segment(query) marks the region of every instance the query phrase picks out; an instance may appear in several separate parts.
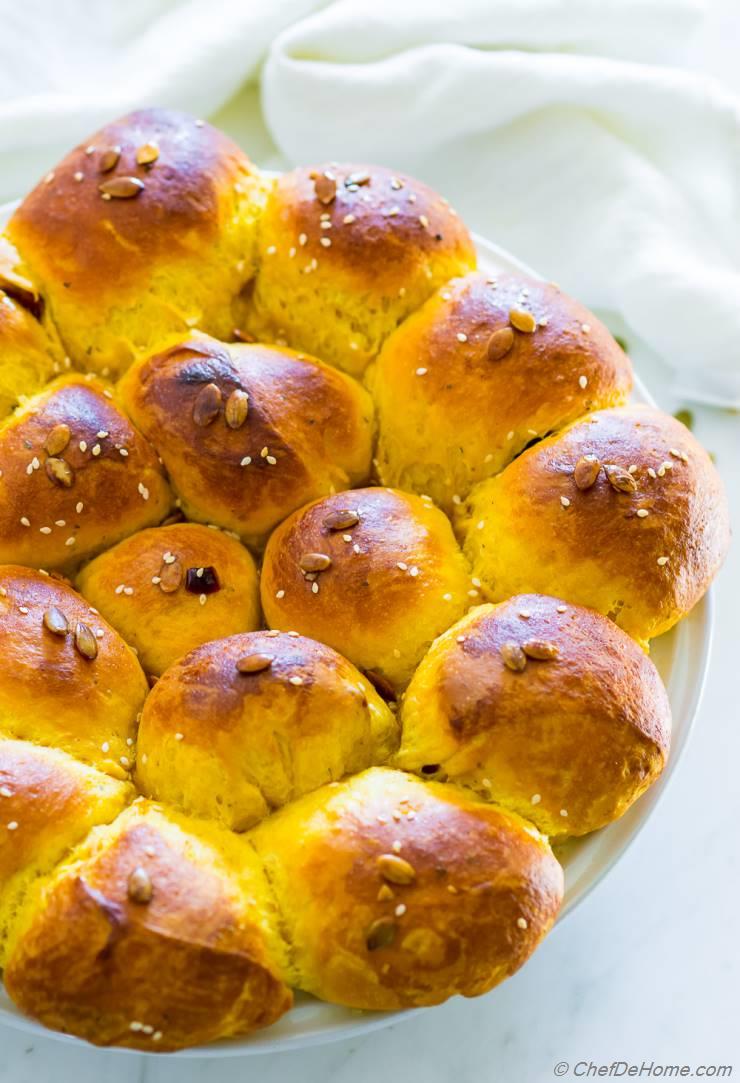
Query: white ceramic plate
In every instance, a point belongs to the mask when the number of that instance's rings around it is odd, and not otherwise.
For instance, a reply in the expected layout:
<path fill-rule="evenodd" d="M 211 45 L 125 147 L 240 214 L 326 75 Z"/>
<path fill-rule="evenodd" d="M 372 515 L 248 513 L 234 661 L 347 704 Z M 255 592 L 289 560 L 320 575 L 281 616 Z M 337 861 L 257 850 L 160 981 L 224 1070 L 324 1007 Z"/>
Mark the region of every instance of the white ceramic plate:
<path fill-rule="evenodd" d="M 673 714 L 673 733 L 671 757 L 660 781 L 617 822 L 589 836 L 559 848 L 558 855 L 564 866 L 566 891 L 559 922 L 576 907 L 617 862 L 651 815 L 684 751 L 701 696 L 710 653 L 713 616 L 711 591 L 679 625 L 654 643 L 651 654 L 667 687 Z M 363 1013 L 324 1003 L 304 994 L 297 994 L 295 1008 L 275 1025 L 250 1037 L 227 1040 L 169 1055 L 179 1057 L 220 1057 L 284 1051 L 363 1035 L 412 1015 L 411 1011 L 391 1013 Z M 0 1021 L 33 1034 L 76 1043 L 78 1039 L 49 1030 L 20 1015 L 0 984 Z M 535 273 L 506 252 L 482 238 L 476 237 L 481 268 L 486 271 L 517 270 L 536 277 Z M 638 379 L 633 397 L 635 401 L 652 402 L 650 395 Z M 4 225 L 13 206 L 0 207 L 0 229 Z M 129 1050 L 111 1050 L 120 1053 L 134 1052 Z"/>

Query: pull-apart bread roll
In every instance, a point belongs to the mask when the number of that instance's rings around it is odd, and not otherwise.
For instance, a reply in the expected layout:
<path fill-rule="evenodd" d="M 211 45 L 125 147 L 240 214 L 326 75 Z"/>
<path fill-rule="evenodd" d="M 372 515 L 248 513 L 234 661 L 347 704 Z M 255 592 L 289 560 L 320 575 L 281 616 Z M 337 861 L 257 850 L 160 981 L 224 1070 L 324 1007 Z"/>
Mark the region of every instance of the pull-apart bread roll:
<path fill-rule="evenodd" d="M 338 494 L 311 504 L 292 515 L 272 534 L 265 551 L 261 581 L 262 606 L 270 627 L 297 631 L 329 644 L 341 651 L 390 693 L 406 684 L 431 641 L 460 617 L 474 599 L 480 599 L 446 517 L 427 499 L 385 488 L 368 488 Z"/>
<path fill-rule="evenodd" d="M 30 569 L 17 566 L 1 566 L 0 571 L 0 638 L 9 679 L 0 685 L 0 734 L 59 748 L 119 778 L 125 778 L 131 764 L 136 720 L 147 692 L 147 680 L 132 650 L 86 601 L 64 583 Z"/>
<path fill-rule="evenodd" d="M 139 800 L 109 827 L 96 828 L 62 865 L 32 888 L 11 933 L 5 979 L 9 992 L 20 1008 L 46 1025 L 102 1045 L 114 1045 L 161 1052 L 255 1030 L 276 1021 L 292 1004 L 292 995 L 279 976 L 283 949 L 273 928 L 272 904 L 262 869 L 251 848 L 237 838 L 202 822 L 193 822 Z"/>
<path fill-rule="evenodd" d="M 168 670 L 148 697 L 139 728 L 137 781 L 146 794 L 182 807 L 188 812 L 216 819 L 234 830 L 244 830 L 275 809 L 328 782 L 386 760 L 397 746 L 397 725 L 394 715 L 353 665 L 329 647 L 299 636 L 267 631 L 235 636 L 202 646 Z"/>
<path fill-rule="evenodd" d="M 232 301 L 255 271 L 256 228 L 267 186 L 241 150 L 226 135 L 192 117 L 162 109 L 148 109 L 131 114 L 105 127 L 73 150 L 24 200 L 9 222 L 8 233 L 48 308 L 68 353 L 81 368 L 113 376 L 123 371 L 137 354 L 195 326 L 226 339 L 233 332 Z"/>
<path fill-rule="evenodd" d="M 368 371 L 368 382 L 376 401 L 379 428 L 378 469 L 382 483 L 429 494 L 447 510 L 477 482 L 496 473 L 531 443 L 590 411 L 625 402 L 632 384 L 631 363 L 605 327 L 586 309 L 554 286 L 522 276 L 502 273 L 492 277 L 477 272 L 447 283 L 388 338 L 375 365 Z"/>
<path fill-rule="evenodd" d="M 0 967 L 5 965 L 5 942 L 21 902 L 29 887 L 37 877 L 51 870 L 70 848 L 82 840 L 94 825 L 111 822 L 134 795 L 133 787 L 116 780 L 80 763 L 66 753 L 21 741 L 0 739 Z"/>
<path fill-rule="evenodd" d="M 45 307 L 37 289 L 22 273 L 18 265 L 17 253 L 5 238 L 0 235 L 0 419 L 28 396 L 36 392 L 57 373 L 61 372 L 65 361 L 54 330 L 44 318 Z"/>
<path fill-rule="evenodd" d="M 60 377 L 0 424 L 0 561 L 52 568 L 68 568 L 133 532 L 160 521 L 170 508 L 170 492 L 154 450 L 115 405 L 108 389 L 77 374 Z"/>
<path fill-rule="evenodd" d="M 422 183 L 378 166 L 335 164 L 300 168 L 281 176 L 270 193 L 261 223 L 260 262 L 245 322 L 256 337 L 306 350 L 348 372 L 359 376 L 390 332 L 443 282 L 476 267 L 476 252 L 467 229 L 444 199 Z"/>
<path fill-rule="evenodd" d="M 641 642 L 668 630 L 700 600 L 722 563 L 729 544 L 729 514 L 722 483 L 706 451 L 680 422 L 650 407 L 634 406 L 601 411 L 586 417 L 523 453 L 499 475 L 476 486 L 462 509 L 460 526 L 465 537 L 465 551 L 491 600 L 497 601 L 525 592 L 551 593 L 604 613 Z"/>
<path fill-rule="evenodd" d="M 498 605 L 478 606 L 436 641 L 418 668 L 405 695 L 402 708 L 402 745 L 393 765 L 432 778 L 458 783 L 526 817 L 548 836 L 580 835 L 598 829 L 623 814 L 660 774 L 667 757 L 670 735 L 670 706 L 655 666 L 632 639 L 612 622 L 592 610 L 540 595 L 521 595 Z"/>
<path fill-rule="evenodd" d="M 121 384 L 122 403 L 135 423 L 152 442 L 162 458 L 187 517 L 233 530 L 253 544 L 260 544 L 278 522 L 309 499 L 365 481 L 370 469 L 373 412 L 370 397 L 356 382 L 315 360 L 285 349 L 261 345 L 227 345 L 204 338 L 188 341 L 134 365 Z"/>
<path fill-rule="evenodd" d="M 254 559 L 241 544 L 223 532 L 197 524 L 179 523 L 138 532 L 91 561 L 77 577 L 78 589 L 138 652 L 139 661 L 147 673 L 158 675 L 179 658 L 201 644 L 229 634 L 259 628 L 260 618 L 258 578 Z"/>
<path fill-rule="evenodd" d="M 544 838 L 526 821 L 493 806 L 479 803 L 452 786 L 424 783 L 402 773 L 376 768 L 306 797 L 272 816 L 250 834 L 274 888 L 290 947 L 294 983 L 322 999 L 360 1009 L 384 1010 L 437 1004 L 456 994 L 475 996 L 485 992 L 520 968 L 552 925 L 562 899 L 563 875 Z"/>

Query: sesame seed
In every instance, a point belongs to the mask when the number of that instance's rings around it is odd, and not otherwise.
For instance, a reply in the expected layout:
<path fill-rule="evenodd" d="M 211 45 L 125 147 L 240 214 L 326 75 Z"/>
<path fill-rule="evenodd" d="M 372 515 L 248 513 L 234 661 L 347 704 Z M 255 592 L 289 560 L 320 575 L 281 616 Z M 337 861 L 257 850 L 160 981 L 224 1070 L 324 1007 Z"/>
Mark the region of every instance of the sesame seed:
<path fill-rule="evenodd" d="M 345 215 L 343 219 L 343 224 L 350 224 L 354 223 L 356 219 L 354 214 L 348 213 L 350 214 Z"/>
<path fill-rule="evenodd" d="M 446 592 L 443 596 L 443 600 L 446 602 L 450 602 L 454 599 L 453 598 L 452 594 Z"/>
<path fill-rule="evenodd" d="M 581 389 L 585 389 L 588 384 L 588 378 L 584 375 L 580 375 L 578 382 Z"/>
<path fill-rule="evenodd" d="M 207 595 L 203 593 L 202 592 L 199 596 L 199 603 L 201 606 L 205 606 L 207 601 Z"/>
<path fill-rule="evenodd" d="M 20 606 L 19 607 L 19 611 L 23 614 L 25 615 L 29 613 L 29 611 L 28 607 L 22 605 Z"/>
<path fill-rule="evenodd" d="M 346 533 L 342 535 L 342 538 L 345 543 L 351 543 L 352 541 L 352 535 Z"/>
<path fill-rule="evenodd" d="M 123 458 L 128 457 L 129 453 L 127 449 L 124 447 L 119 447 L 121 448 L 118 448 L 119 453 Z"/>
<path fill-rule="evenodd" d="M 460 635 L 456 637 L 456 641 L 459 645 L 460 644 L 464 643 L 466 639 L 466 635 Z"/>
<path fill-rule="evenodd" d="M 468 337 L 466 333 L 462 332 L 458 332 L 456 336 L 457 340 L 462 343 L 466 342 Z"/>
<path fill-rule="evenodd" d="M 526 610 L 520 610 L 518 615 L 522 619 L 528 620 L 531 616 L 530 612 Z"/>
<path fill-rule="evenodd" d="M 655 470 L 651 467 L 649 467 L 647 471 L 648 475 L 652 478 L 655 479 L 657 476 Z"/>
<path fill-rule="evenodd" d="M 50 527 L 45 526 L 38 529 L 43 534 L 48 535 L 52 533 L 52 528 Z"/>
<path fill-rule="evenodd" d="M 275 466 L 277 464 L 277 460 L 275 456 L 273 455 L 268 455 L 265 457 L 266 459 L 267 464 Z"/>
<path fill-rule="evenodd" d="M 531 796 L 530 801 L 532 805 L 538 805 L 541 801 L 541 795 L 538 793 L 536 793 Z"/>
<path fill-rule="evenodd" d="M 59 527 L 63 527 L 66 526 L 66 521 L 62 519 L 61 520 L 57 520 L 55 521 L 55 525 Z"/>
<path fill-rule="evenodd" d="M 246 456 L 241 460 L 240 464 L 242 467 L 247 466 L 251 464 L 252 460 L 250 456 Z"/>
<path fill-rule="evenodd" d="M 278 599 L 281 599 L 285 597 L 285 590 L 283 589 L 279 589 L 281 590 L 276 591 L 275 597 Z"/>
<path fill-rule="evenodd" d="M 308 239 L 306 233 L 300 233 L 298 240 L 300 246 L 305 246 Z"/>
<path fill-rule="evenodd" d="M 507 441 L 511 441 L 513 439 L 514 435 L 514 431 L 512 430 L 507 433 Z"/>
<path fill-rule="evenodd" d="M 418 376 L 423 376 L 427 374 L 428 369 L 424 367 L 420 367 L 416 369 L 416 373 L 414 373 Z"/>
<path fill-rule="evenodd" d="M 94 457 L 100 456 L 102 450 L 100 444 L 96 443 L 93 447 L 91 452 Z"/>
<path fill-rule="evenodd" d="M 571 502 L 569 498 L 564 495 L 560 497 L 560 501 L 561 505 L 565 508 L 569 507 Z"/>
<path fill-rule="evenodd" d="M 276 253 L 277 249 L 275 245 L 271 245 L 266 248 L 266 254 L 269 255 L 273 255 Z"/>
<path fill-rule="evenodd" d="M 584 323 L 581 325 L 581 329 L 584 333 L 588 334 L 591 330 L 591 326 L 587 323 Z"/>
<path fill-rule="evenodd" d="M 176 741 L 182 741 L 184 738 L 184 734 L 181 732 L 176 732 L 174 736 Z"/>
<path fill-rule="evenodd" d="M 419 575 L 419 571 L 418 567 L 414 566 L 412 566 L 409 570 L 409 575 L 414 578 L 418 576 Z"/>
<path fill-rule="evenodd" d="M 26 527 L 30 527 L 30 522 L 28 518 L 24 516 L 20 518 L 20 522 L 22 526 Z"/>
<path fill-rule="evenodd" d="M 669 556 L 661 556 L 657 558 L 657 564 L 660 566 L 665 566 L 669 560 Z"/>
<path fill-rule="evenodd" d="M 119 759 L 120 765 L 127 769 L 130 765 L 129 759 L 125 756 L 121 756 Z"/>
<path fill-rule="evenodd" d="M 303 678 L 299 676 L 293 676 L 289 678 L 289 683 L 295 686 L 299 686 L 303 684 Z"/>
<path fill-rule="evenodd" d="M 394 840 L 391 847 L 392 851 L 397 854 L 401 851 L 401 844 L 400 840 Z"/>
<path fill-rule="evenodd" d="M 7 823 L 7 830 L 12 831 L 17 830 L 19 825 L 17 821 L 14 820 Z"/>
<path fill-rule="evenodd" d="M 517 920 L 517 926 L 522 929 L 526 929 L 528 927 L 528 923 L 526 919 L 520 916 Z"/>
<path fill-rule="evenodd" d="M 312 593 L 317 594 L 319 593 L 319 583 L 315 580 L 311 585 L 311 587 Z"/>
<path fill-rule="evenodd" d="M 423 228 L 427 229 L 429 226 L 429 221 L 426 215 L 419 215 L 419 221 Z"/>
<path fill-rule="evenodd" d="M 633 474 L 637 473 L 638 467 L 636 464 L 631 464 L 628 468 L 628 473 Z"/>
<path fill-rule="evenodd" d="M 0 796 L 8 798 L 12 796 L 12 790 L 8 786 L 0 787 Z"/>
<path fill-rule="evenodd" d="M 560 613 L 564 613 L 568 610 L 566 605 L 559 605 L 557 608 L 557 612 Z"/>
<path fill-rule="evenodd" d="M 406 913 L 406 908 L 405 904 L 401 903 L 396 907 L 394 912 L 396 916 L 401 917 Z"/>
<path fill-rule="evenodd" d="M 408 569 L 408 565 L 404 562 L 401 561 L 397 562 L 397 566 L 400 570 L 405 571 Z"/>
<path fill-rule="evenodd" d="M 560 809 L 560 816 L 564 818 L 568 818 L 568 812 L 567 810 L 563 808 L 564 809 Z"/>
<path fill-rule="evenodd" d="M 637 517 L 642 518 L 648 517 L 649 513 L 648 509 L 642 508 L 639 508 L 636 513 Z"/>
<path fill-rule="evenodd" d="M 103 742 L 101 746 L 101 750 L 102 752 L 107 754 L 110 750 L 110 746 L 109 742 L 105 741 L 106 742 Z"/>
<path fill-rule="evenodd" d="M 83 440 L 81 441 L 80 441 L 78 446 L 80 451 L 84 453 L 85 452 L 87 451 L 87 442 Z"/>

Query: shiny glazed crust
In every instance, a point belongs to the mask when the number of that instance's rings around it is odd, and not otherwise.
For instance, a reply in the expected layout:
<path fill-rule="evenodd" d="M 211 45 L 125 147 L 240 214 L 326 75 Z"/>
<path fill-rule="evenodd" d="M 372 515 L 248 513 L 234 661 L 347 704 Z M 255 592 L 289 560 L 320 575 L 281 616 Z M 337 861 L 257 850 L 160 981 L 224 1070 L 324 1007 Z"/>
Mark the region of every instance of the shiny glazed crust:
<path fill-rule="evenodd" d="M 590 411 L 624 403 L 632 385 L 631 363 L 607 330 L 594 315 L 555 286 L 520 275 L 473 273 L 445 284 L 389 337 L 367 378 L 377 404 L 379 429 L 378 470 L 382 483 L 431 495 L 445 510 L 452 511 L 453 497 L 465 497 L 474 483 L 497 473 L 536 438 L 543 437 Z M 536 324 L 533 331 L 517 329 L 517 314 L 531 315 Z"/>
<path fill-rule="evenodd" d="M 453 787 L 422 782 L 400 772 L 377 768 L 297 801 L 253 830 L 250 836 L 270 875 L 291 949 L 291 966 L 298 984 L 318 997 L 358 1009 L 387 1010 L 440 1003 L 454 993 L 475 997 L 518 970 L 551 926 L 562 899 L 563 873 L 546 842 L 530 824 L 497 808 L 478 803 Z"/>
<path fill-rule="evenodd" d="M 141 361 L 127 375 L 120 388 L 121 400 L 134 422 L 153 443 L 163 460 L 185 512 L 190 518 L 231 529 L 253 544 L 263 542 L 273 526 L 309 499 L 365 481 L 370 471 L 373 409 L 369 396 L 356 382 L 310 357 L 272 346 L 224 344 L 203 338 L 183 342 L 161 354 Z M 229 426 L 224 409 L 234 391 L 247 393 L 248 413 L 238 428 Z M 205 387 L 218 387 L 218 413 L 204 425 L 198 412 Z"/>
<path fill-rule="evenodd" d="M 177 523 L 136 533 L 88 563 L 77 577 L 78 589 L 138 652 L 139 661 L 147 673 L 159 676 L 171 664 L 197 646 L 234 632 L 255 630 L 261 624 L 257 570 L 252 556 L 239 542 L 224 533 L 198 524 Z"/>
<path fill-rule="evenodd" d="M 257 220 L 268 186 L 243 153 L 227 136 L 209 125 L 168 109 L 145 109 L 112 122 L 80 144 L 25 197 L 8 225 L 8 233 L 47 305 L 69 355 L 80 366 L 112 377 L 125 370 L 137 354 L 195 326 L 226 339 L 233 335 L 232 302 L 254 273 Z M 109 197 L 104 186 L 132 180 L 139 193 L 127 198 Z M 141 155 L 155 158 L 147 164 L 138 164 Z"/>
<path fill-rule="evenodd" d="M 297 349 L 303 349 L 352 374 L 360 375 L 390 332 L 442 283 L 475 267 L 476 251 L 467 229 L 444 199 L 420 182 L 379 166 L 335 164 L 301 167 L 281 176 L 270 194 L 262 221 L 259 269 L 246 307 L 245 323 L 255 336 L 266 341 L 281 341 Z M 316 194 L 327 175 L 335 181 L 335 196 L 326 203 Z"/>
<path fill-rule="evenodd" d="M 485 605 L 474 609 L 436 641 L 418 668 L 403 700 L 402 744 L 393 766 L 473 788 L 478 795 L 525 816 L 550 837 L 587 834 L 618 818 L 661 773 L 668 753 L 671 721 L 668 699 L 656 668 L 639 646 L 613 623 L 592 610 L 540 595 L 519 595 L 497 606 Z M 523 662 L 513 647 L 525 653 Z"/>
<path fill-rule="evenodd" d="M 171 505 L 171 494 L 153 448 L 116 405 L 106 385 L 77 375 L 62 376 L 0 424 L 0 562 L 26 564 L 37 567 L 71 569 L 86 557 L 106 548 L 132 532 L 161 521 Z M 66 428 L 68 435 L 62 449 L 50 454 L 58 445 L 49 442 Z"/>
<path fill-rule="evenodd" d="M 350 662 L 330 648 L 307 638 L 268 631 L 235 636 L 203 646 L 171 667 L 147 699 L 139 731 L 138 783 L 144 793 L 242 831 L 275 809 L 328 782 L 386 760 L 397 745 L 397 724 L 393 714 L 368 682 Z"/>
<path fill-rule="evenodd" d="M 373 671 L 398 690 L 404 686 L 432 640 L 462 614 L 472 597 L 478 596 L 447 519 L 431 502 L 396 490 L 373 488 L 338 494 L 307 506 L 284 521 L 272 534 L 265 552 L 261 581 L 263 611 L 270 627 L 299 632 L 335 646 L 363 670 Z M 315 575 L 302 569 L 307 553 L 329 556 L 331 566 Z M 334 516 L 348 511 L 357 516 L 356 524 L 343 530 L 333 528 Z"/>
<path fill-rule="evenodd" d="M 600 611 L 641 642 L 663 633 L 689 612 L 707 590 L 729 547 L 729 515 L 722 483 L 707 453 L 682 423 L 651 407 L 632 406 L 596 412 L 527 450 L 499 475 L 475 487 L 461 510 L 459 521 L 465 552 L 490 599 L 496 601 L 525 592 L 551 593 Z M 575 482 L 574 469 L 588 455 L 595 456 L 602 467 L 593 485 L 582 491 Z M 606 475 L 618 467 L 617 483 L 627 486 L 627 492 L 614 487 Z"/>

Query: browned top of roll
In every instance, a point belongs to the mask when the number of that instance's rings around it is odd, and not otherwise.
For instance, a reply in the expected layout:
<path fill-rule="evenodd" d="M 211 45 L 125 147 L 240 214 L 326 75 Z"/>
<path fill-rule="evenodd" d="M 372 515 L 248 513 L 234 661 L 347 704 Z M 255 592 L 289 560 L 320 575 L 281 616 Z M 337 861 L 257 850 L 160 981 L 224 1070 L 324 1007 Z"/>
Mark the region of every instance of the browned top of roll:
<path fill-rule="evenodd" d="M 0 636 L 5 664 L 5 677 L 0 683 L 0 733 L 61 748 L 119 777 L 125 777 L 131 761 L 135 722 L 147 691 L 146 680 L 133 652 L 110 626 L 79 595 L 64 583 L 26 567 L 0 566 Z"/>
<path fill-rule="evenodd" d="M 48 568 L 66 568 L 137 530 L 162 520 L 170 505 L 170 492 L 153 448 L 114 403 L 111 392 L 102 384 L 75 374 L 59 378 L 0 425 L 0 562 L 21 563 Z"/>
<path fill-rule="evenodd" d="M 74 862 L 61 866 L 39 892 L 29 899 L 10 947 L 6 984 L 17 1005 L 46 1024 L 100 1045 L 119 1045 L 161 1052 L 256 1029 L 274 1022 L 292 1003 L 291 993 L 279 978 L 269 944 L 267 886 L 249 846 L 196 822 L 192 823 L 140 801 L 76 853 Z"/>
<path fill-rule="evenodd" d="M 292 946 L 294 970 L 301 987 L 325 999 L 362 1009 L 388 1009 L 439 1003 L 454 994 L 478 995 L 510 975 L 526 960 L 554 920 L 562 897 L 562 872 L 545 841 L 528 823 L 495 807 L 476 802 L 452 786 L 423 783 L 401 772 L 375 768 L 295 802 L 250 833 L 271 877 Z"/>
<path fill-rule="evenodd" d="M 167 109 L 143 109 L 113 121 L 72 150 L 26 197 L 14 214 L 7 231 L 40 280 L 64 278 L 64 287 L 77 299 L 100 305 L 103 297 L 137 290 L 137 277 L 146 282 L 153 266 L 175 262 L 179 258 L 192 259 L 194 251 L 214 240 L 223 224 L 219 193 L 250 174 L 252 167 L 242 150 L 219 130 L 188 115 Z M 144 188 L 132 198 L 104 198 L 99 186 L 116 178 L 135 178 Z M 152 146 L 157 154 L 147 165 L 136 161 Z"/>
<path fill-rule="evenodd" d="M 370 470 L 372 406 L 368 395 L 353 380 L 311 358 L 274 346 L 222 344 L 206 337 L 190 340 L 134 365 L 121 384 L 122 399 L 134 421 L 156 445 L 189 517 L 234 530 L 257 543 L 274 525 L 309 498 L 362 481 Z"/>
<path fill-rule="evenodd" d="M 722 482 L 707 452 L 679 421 L 651 407 L 637 405 L 598 411 L 529 449 L 497 476 L 474 487 L 464 512 L 465 551 L 495 601 L 517 593 L 533 591 L 557 594 L 605 613 L 638 639 L 648 639 L 670 628 L 702 597 L 720 566 L 729 545 L 729 512 Z M 601 466 L 578 485 L 575 470 L 589 472 L 589 456 Z"/>

